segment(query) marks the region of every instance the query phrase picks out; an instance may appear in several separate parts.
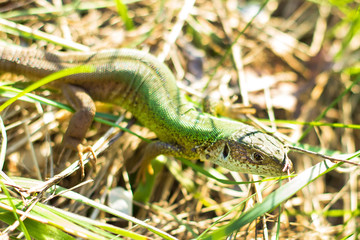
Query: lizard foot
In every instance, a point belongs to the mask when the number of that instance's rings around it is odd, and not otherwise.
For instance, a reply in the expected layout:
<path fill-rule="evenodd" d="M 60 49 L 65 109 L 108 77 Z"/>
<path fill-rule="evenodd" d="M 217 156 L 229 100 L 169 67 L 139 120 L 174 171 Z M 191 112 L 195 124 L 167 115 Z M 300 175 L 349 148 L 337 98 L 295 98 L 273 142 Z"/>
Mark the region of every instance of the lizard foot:
<path fill-rule="evenodd" d="M 78 152 L 80 168 L 81 170 L 81 178 L 83 179 L 85 175 L 84 161 L 84 157 L 83 155 L 88 152 L 90 152 L 93 158 L 90 161 L 91 166 L 95 169 L 95 165 L 97 157 L 91 146 L 84 146 L 80 144 L 78 144 L 76 148 L 77 152 Z"/>

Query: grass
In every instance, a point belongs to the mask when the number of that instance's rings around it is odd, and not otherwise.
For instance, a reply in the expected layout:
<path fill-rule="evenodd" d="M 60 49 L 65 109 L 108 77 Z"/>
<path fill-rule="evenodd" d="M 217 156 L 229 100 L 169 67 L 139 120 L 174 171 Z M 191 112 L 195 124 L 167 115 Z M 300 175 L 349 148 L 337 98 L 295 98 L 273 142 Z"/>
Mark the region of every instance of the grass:
<path fill-rule="evenodd" d="M 6 75 L 1 76 L 0 96 L 13 99 L 12 104 L 2 106 L 2 137 L 1 159 L 3 168 L 1 174 L 0 216 L 2 233 L 12 237 L 40 239 L 72 239 L 77 237 L 87 239 L 143 239 L 151 237 L 157 239 L 237 239 L 271 238 L 292 239 L 358 238 L 359 233 L 358 167 L 312 158 L 306 154 L 290 153 L 297 172 L 289 179 L 272 179 L 231 172 L 209 163 L 161 157 L 153 161 L 154 174 L 138 185 L 134 183 L 135 176 L 124 169 L 124 161 L 135 162 L 141 156 L 142 142 L 149 142 L 155 136 L 142 126 L 132 124 L 128 113 L 120 124 L 115 121 L 124 111 L 116 106 L 98 104 L 96 121 L 88 132 L 87 141 L 94 146 L 103 145 L 94 171 L 91 167 L 87 167 L 87 177 L 83 182 L 77 173 L 76 155 L 56 168 L 57 149 L 67 124 L 69 107 L 49 90 L 27 91 L 17 80 L 22 77 Z M 55 7 L 20 1 L 0 5 L 0 33 L 3 44 L 27 45 L 52 51 L 64 49 L 82 51 L 108 48 L 131 47 L 147 50 L 164 59 L 182 86 L 182 91 L 190 96 L 193 102 L 199 105 L 204 95 L 221 95 L 225 100 L 235 96 L 239 99 L 234 104 L 250 102 L 257 111 L 256 116 L 264 124 L 271 127 L 290 144 L 355 161 L 359 154 L 359 67 L 358 63 L 359 1 L 268 1 L 239 4 L 235 1 L 201 1 L 182 3 L 174 1 L 80 1 Z M 130 194 L 129 201 L 136 200 L 126 214 L 110 206 L 109 194 L 118 192 L 117 186 Z M 61 181 L 53 178 L 55 172 L 67 177 Z M 43 195 L 28 190 L 48 189 Z M 22 100 L 14 102 L 19 91 Z M 119 128 L 127 132 L 118 137 Z"/>

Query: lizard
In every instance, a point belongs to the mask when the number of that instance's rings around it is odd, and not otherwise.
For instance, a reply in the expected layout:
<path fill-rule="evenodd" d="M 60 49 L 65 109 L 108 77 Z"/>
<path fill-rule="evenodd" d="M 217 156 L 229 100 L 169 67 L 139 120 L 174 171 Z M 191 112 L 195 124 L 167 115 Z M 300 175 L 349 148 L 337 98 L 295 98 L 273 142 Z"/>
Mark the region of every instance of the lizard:
<path fill-rule="evenodd" d="M 118 105 L 131 112 L 134 117 L 144 126 L 148 128 L 156 134 L 158 139 L 148 144 L 141 160 L 141 167 L 150 170 L 150 161 L 161 154 L 195 160 L 210 161 L 232 171 L 236 171 L 258 175 L 275 177 L 285 175 L 292 170 L 292 163 L 287 154 L 287 147 L 275 137 L 244 123 L 230 119 L 218 117 L 200 111 L 184 97 L 177 86 L 175 77 L 168 67 L 151 54 L 136 49 L 112 49 L 95 52 L 50 52 L 15 46 L 0 46 L 0 72 L 8 72 L 23 75 L 31 81 L 35 81 L 60 70 L 81 65 L 87 65 L 95 67 L 95 72 L 70 75 L 49 83 L 50 87 L 60 89 L 68 102 L 75 112 L 71 119 L 62 141 L 64 147 L 77 151 L 82 165 L 82 154 L 90 151 L 95 156 L 90 147 L 86 147 L 82 143 L 94 117 L 96 111 L 94 101 L 99 101 Z"/>

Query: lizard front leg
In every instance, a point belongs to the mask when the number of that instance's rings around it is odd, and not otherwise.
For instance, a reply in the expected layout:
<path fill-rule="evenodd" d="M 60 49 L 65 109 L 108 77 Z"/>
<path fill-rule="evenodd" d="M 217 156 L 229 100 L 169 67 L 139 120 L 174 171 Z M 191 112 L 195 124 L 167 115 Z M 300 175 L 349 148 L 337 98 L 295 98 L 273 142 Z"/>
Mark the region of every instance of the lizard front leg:
<path fill-rule="evenodd" d="M 164 142 L 159 141 L 156 141 L 149 143 L 146 147 L 143 155 L 139 162 L 132 168 L 131 172 L 134 172 L 139 167 L 139 171 L 137 175 L 136 182 L 142 181 L 143 182 L 145 181 L 146 173 L 147 172 L 152 175 L 154 171 L 151 165 L 151 161 L 159 155 L 175 156 L 180 156 L 182 151 L 182 149 L 180 146 Z"/>
<path fill-rule="evenodd" d="M 95 115 L 96 109 L 95 104 L 92 99 L 89 95 L 83 88 L 68 84 L 62 85 L 62 91 L 64 96 L 70 105 L 74 108 L 75 112 L 70 121 L 67 129 L 63 138 L 62 144 L 64 148 L 68 148 L 78 152 L 79 158 L 82 177 L 84 177 L 84 173 L 83 154 L 89 151 L 96 160 L 96 155 L 90 146 L 85 146 L 81 144 L 81 143 L 85 137 L 86 133 L 90 126 L 92 122 Z"/>

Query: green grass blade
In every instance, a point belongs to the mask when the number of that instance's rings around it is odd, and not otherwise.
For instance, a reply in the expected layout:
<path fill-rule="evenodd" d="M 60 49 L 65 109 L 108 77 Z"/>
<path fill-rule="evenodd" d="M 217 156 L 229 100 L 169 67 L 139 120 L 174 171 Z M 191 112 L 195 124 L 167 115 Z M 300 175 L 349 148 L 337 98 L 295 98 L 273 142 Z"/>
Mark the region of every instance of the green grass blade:
<path fill-rule="evenodd" d="M 68 190 L 57 185 L 53 193 L 54 194 L 59 194 L 62 196 L 76 201 L 98 209 L 112 215 L 133 223 L 142 227 L 152 232 L 157 235 L 163 239 L 175 239 L 175 238 L 163 231 L 144 222 L 136 218 L 123 213 L 107 206 L 85 197 L 80 194 Z M 43 185 L 44 182 L 36 180 L 31 179 L 17 178 L 12 179 L 22 187 L 29 188 L 36 186 Z"/>
<path fill-rule="evenodd" d="M 356 76 L 358 77 L 352 82 L 350 86 L 345 89 L 335 100 L 331 102 L 328 106 L 315 120 L 315 122 L 321 120 L 325 116 L 327 112 L 335 106 L 345 95 L 351 91 L 353 87 L 357 85 L 360 81 L 360 76 Z M 299 142 L 309 133 L 312 128 L 313 127 L 307 127 L 309 128 L 305 129 L 298 141 Z"/>
<path fill-rule="evenodd" d="M 210 240 L 211 239 L 223 239 L 227 236 L 236 231 L 243 226 L 253 221 L 257 218 L 263 215 L 267 212 L 270 211 L 286 200 L 293 196 L 296 192 L 300 190 L 321 176 L 331 171 L 341 165 L 342 163 L 335 164 L 330 161 L 326 160 L 319 163 L 312 167 L 307 169 L 289 182 L 282 186 L 278 189 L 266 197 L 263 202 L 257 204 L 251 209 L 240 216 L 240 217 L 229 224 L 213 232 L 205 237 L 204 239 Z M 360 151 L 353 155 L 350 159 L 357 156 Z"/>
<path fill-rule="evenodd" d="M 7 145 L 7 136 L 5 128 L 4 123 L 1 117 L 0 116 L 0 121 L 1 135 L 1 139 L 2 141 L 0 149 L 0 174 L 4 173 L 2 172 L 4 168 L 5 162 L 6 153 Z"/>
<path fill-rule="evenodd" d="M 65 39 L 60 37 L 37 30 L 34 30 L 24 25 L 18 24 L 17 23 L 0 18 L 0 31 L 2 31 L 15 35 L 21 36 L 26 38 L 33 39 L 44 40 L 50 43 L 54 43 L 54 44 L 62 46 L 69 49 L 84 51 L 89 51 L 89 47 L 83 45 L 70 40 Z"/>
<path fill-rule="evenodd" d="M 332 123 L 315 121 L 307 122 L 303 121 L 291 120 L 278 120 L 278 119 L 273 121 L 268 119 L 258 119 L 259 121 L 264 122 L 273 122 L 279 124 L 286 124 L 303 125 L 312 126 L 310 127 L 319 126 L 329 126 L 335 128 L 345 128 L 360 129 L 360 125 L 358 124 L 352 124 L 336 123 Z"/>
<path fill-rule="evenodd" d="M 23 90 L 9 86 L 5 85 L 0 86 L 0 96 L 5 97 L 12 98 L 16 97 L 21 100 L 34 103 L 37 102 L 48 105 L 67 110 L 67 111 L 74 112 L 74 110 L 69 106 L 56 101 L 52 100 L 33 94 L 29 93 L 23 94 L 22 93 L 20 97 L 17 96 L 24 91 Z M 152 141 L 139 135 L 127 128 L 122 127 L 119 125 L 111 121 L 109 121 L 103 118 L 108 118 L 112 120 L 116 121 L 118 117 L 108 114 L 100 113 L 96 113 L 94 120 L 100 123 L 101 123 L 105 124 L 109 126 L 118 128 L 123 131 L 127 132 L 137 137 L 146 142 L 150 143 Z"/>
<path fill-rule="evenodd" d="M 23 221 L 21 220 L 16 212 L 16 207 L 4 183 L 2 182 L 4 181 L 0 181 L 0 184 L 1 188 L 5 194 L 9 205 L 10 205 L 13 211 L 12 211 L 14 219 L 14 220 L 18 221 L 22 232 L 23 232 L 26 238 L 30 240 L 31 238 L 31 237 Z"/>
<path fill-rule="evenodd" d="M 91 66 L 79 66 L 77 67 L 65 69 L 62 70 L 49 75 L 40 80 L 35 82 L 19 93 L 14 97 L 10 99 L 0 106 L 0 112 L 1 112 L 7 107 L 21 97 L 30 92 L 40 87 L 58 79 L 74 74 L 83 73 L 90 73 L 95 71 L 95 68 Z"/>
<path fill-rule="evenodd" d="M 128 12 L 126 5 L 121 1 L 123 0 L 115 0 L 119 16 L 121 17 L 125 24 L 127 30 L 131 30 L 134 29 L 134 25 L 132 19 L 129 17 Z"/>
<path fill-rule="evenodd" d="M 57 208 L 39 203 L 37 203 L 32 209 L 24 222 L 24 226 L 28 229 L 27 239 L 54 239 L 73 239 L 69 234 L 85 239 L 95 239 L 99 240 L 104 239 L 111 239 L 118 240 L 122 239 L 118 235 L 131 238 L 131 239 L 142 240 L 147 239 L 146 237 L 136 233 L 131 230 L 123 229 L 118 227 L 85 217 Z M 24 208 L 23 202 L 21 200 L 14 198 L 5 196 L 0 194 L 0 220 L 10 225 L 11 224 L 18 219 L 17 214 L 21 215 Z M 15 207 L 8 206 L 9 198 Z M 23 181 L 33 182 L 31 180 L 23 179 Z M 20 229 L 24 232 L 24 228 Z"/>

